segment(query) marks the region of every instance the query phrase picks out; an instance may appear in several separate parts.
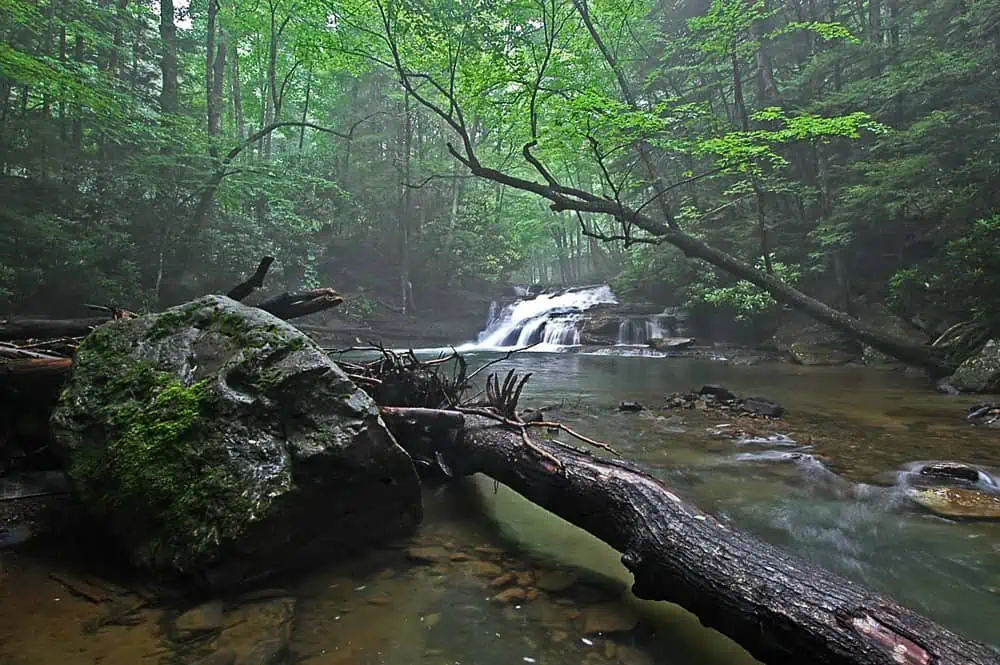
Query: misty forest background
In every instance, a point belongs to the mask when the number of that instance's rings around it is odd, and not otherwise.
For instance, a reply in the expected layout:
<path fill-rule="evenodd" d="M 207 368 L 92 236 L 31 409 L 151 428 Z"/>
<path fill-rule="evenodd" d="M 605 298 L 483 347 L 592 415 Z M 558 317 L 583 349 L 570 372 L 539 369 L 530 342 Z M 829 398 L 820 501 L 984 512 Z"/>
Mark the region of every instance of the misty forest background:
<path fill-rule="evenodd" d="M 687 231 L 849 312 L 865 302 L 882 302 L 931 332 L 968 318 L 996 328 L 1000 300 L 1000 0 L 675 0 L 424 0 L 194 0 L 188 7 L 170 0 L 0 0 L 0 313 L 60 313 L 86 302 L 152 310 L 234 284 L 266 253 L 278 258 L 272 290 L 335 286 L 350 297 L 339 315 L 361 319 L 385 311 L 431 319 L 452 293 L 490 293 L 507 282 L 580 284 L 611 280 L 619 296 L 669 305 L 716 308 L 743 319 L 769 315 L 777 304 L 760 290 L 601 216 L 552 212 L 540 198 L 471 175 L 447 150 L 456 134 L 434 111 L 400 86 L 392 58 L 401 55 L 426 101 L 457 99 L 478 158 L 497 169 L 539 180 L 521 152 L 527 141 L 558 181 L 656 212 L 651 186 L 633 147 L 643 145 L 669 189 L 662 196 Z M 636 95 L 628 100 L 582 17 L 586 16 Z"/>

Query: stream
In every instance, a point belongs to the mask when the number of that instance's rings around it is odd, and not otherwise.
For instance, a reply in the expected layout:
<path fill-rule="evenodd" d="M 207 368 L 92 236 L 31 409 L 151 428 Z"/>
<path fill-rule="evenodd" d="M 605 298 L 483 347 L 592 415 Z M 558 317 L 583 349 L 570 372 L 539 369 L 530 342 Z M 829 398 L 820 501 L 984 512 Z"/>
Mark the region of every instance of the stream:
<path fill-rule="evenodd" d="M 968 425 L 963 416 L 975 397 L 944 397 L 899 374 L 853 367 L 809 368 L 781 363 L 743 367 L 707 360 L 563 352 L 518 354 L 499 367 L 533 373 L 522 398 L 522 407 L 549 407 L 553 417 L 617 448 L 669 484 L 682 497 L 765 540 L 894 598 L 965 636 L 1000 647 L 1000 522 L 957 522 L 936 517 L 909 503 L 896 483 L 898 472 L 913 461 L 941 459 L 975 464 L 1000 478 L 1000 432 Z M 282 582 L 282 594 L 296 600 L 284 662 L 317 665 L 603 665 L 737 665 L 756 662 L 744 650 L 675 605 L 637 600 L 628 591 L 630 577 L 611 548 L 485 477 L 477 477 L 425 490 L 425 520 L 411 544 L 377 551 L 363 559 L 323 567 Z M 165 629 L 182 608 L 140 607 L 136 621 L 87 630 L 94 615 L 107 610 L 72 594 L 58 582 L 69 565 L 26 549 L 0 553 L 0 665 L 230 663 L 265 665 L 272 661 L 219 657 L 208 642 L 194 651 L 175 648 Z M 664 410 L 665 396 L 708 383 L 722 384 L 740 395 L 763 395 L 787 407 L 786 419 L 771 426 L 787 436 L 754 443 L 717 436 L 727 421 L 693 410 Z M 470 367 L 498 356 L 496 351 L 470 349 Z M 620 400 L 635 400 L 647 407 L 636 414 L 617 410 Z"/>

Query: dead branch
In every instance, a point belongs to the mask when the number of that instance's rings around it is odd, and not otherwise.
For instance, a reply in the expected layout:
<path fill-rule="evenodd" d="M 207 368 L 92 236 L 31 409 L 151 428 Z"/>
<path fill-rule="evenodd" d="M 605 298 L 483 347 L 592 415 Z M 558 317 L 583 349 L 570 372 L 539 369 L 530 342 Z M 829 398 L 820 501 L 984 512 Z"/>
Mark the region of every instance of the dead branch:
<path fill-rule="evenodd" d="M 270 267 L 275 259 L 269 256 L 265 256 L 261 260 L 255 272 L 248 279 L 232 288 L 227 294 L 227 297 L 239 302 L 249 296 L 253 291 L 262 287 L 264 279 Z"/>

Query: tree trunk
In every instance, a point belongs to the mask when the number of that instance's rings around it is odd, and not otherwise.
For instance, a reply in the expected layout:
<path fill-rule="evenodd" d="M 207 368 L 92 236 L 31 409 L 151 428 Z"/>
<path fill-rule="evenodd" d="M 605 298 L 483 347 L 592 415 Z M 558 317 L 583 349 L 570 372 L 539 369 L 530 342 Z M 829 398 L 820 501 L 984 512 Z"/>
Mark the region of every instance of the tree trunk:
<path fill-rule="evenodd" d="M 237 40 L 232 40 L 231 47 L 231 73 L 232 97 L 235 129 L 237 142 L 243 142 L 245 135 L 245 123 L 242 104 L 240 71 L 239 64 L 237 44 Z"/>
<path fill-rule="evenodd" d="M 412 312 L 412 286 L 410 280 L 410 257 L 409 248 L 410 218 L 412 214 L 410 179 L 410 158 L 412 138 L 412 123 L 409 96 L 408 92 L 404 92 L 403 107 L 403 153 L 402 157 L 404 182 L 398 224 L 399 228 L 400 258 L 401 310 L 404 316 Z"/>
<path fill-rule="evenodd" d="M 76 95 L 77 102 L 74 105 L 74 110 L 71 129 L 71 144 L 75 153 L 79 153 L 82 148 L 82 117 L 83 111 L 82 106 L 79 102 L 79 95 Z M 78 64 L 82 66 L 84 61 L 84 40 L 82 34 L 77 34 L 75 38 L 74 51 L 74 59 Z"/>
<path fill-rule="evenodd" d="M 219 6 L 217 0 L 209 0 L 208 26 L 206 40 L 206 97 L 207 131 L 210 138 L 210 151 L 214 156 L 218 154 L 215 142 L 221 130 L 226 47 L 225 32 L 216 26 Z"/>
<path fill-rule="evenodd" d="M 748 176 L 754 192 L 757 212 L 757 230 L 759 237 L 760 256 L 763 260 L 766 272 L 769 274 L 773 273 L 773 268 L 765 215 L 763 193 L 758 178 L 753 172 L 749 172 Z M 734 94 L 734 105 L 740 116 L 741 126 L 744 133 L 750 133 L 749 117 L 743 93 L 742 81 L 736 45 L 734 43 L 731 48 L 731 60 Z M 751 164 L 751 169 L 755 168 L 758 164 Z"/>
<path fill-rule="evenodd" d="M 298 150 L 301 154 L 304 145 L 305 123 L 307 123 L 312 83 L 312 68 L 308 70 L 306 92 L 302 115 L 302 127 L 300 127 L 300 134 L 298 146 Z"/>
<path fill-rule="evenodd" d="M 772 665 L 995 665 L 1000 662 L 1000 652 L 959 636 L 894 602 L 740 531 L 680 499 L 662 483 L 628 462 L 604 460 L 546 440 L 532 439 L 533 445 L 559 462 L 562 468 L 525 446 L 520 434 L 490 419 L 451 411 L 382 407 L 382 415 L 400 443 L 414 456 L 433 459 L 437 453 L 456 476 L 484 473 L 542 507 L 584 529 L 623 554 L 622 562 L 634 576 L 633 591 L 640 599 L 670 601 L 690 610 L 705 624 L 732 638 L 757 658 Z"/>
<path fill-rule="evenodd" d="M 159 28 L 162 42 L 162 50 L 160 63 L 162 78 L 162 87 L 160 97 L 161 112 L 168 114 L 178 113 L 178 89 L 176 27 L 174 21 L 174 9 L 173 0 L 160 0 L 160 24 Z"/>

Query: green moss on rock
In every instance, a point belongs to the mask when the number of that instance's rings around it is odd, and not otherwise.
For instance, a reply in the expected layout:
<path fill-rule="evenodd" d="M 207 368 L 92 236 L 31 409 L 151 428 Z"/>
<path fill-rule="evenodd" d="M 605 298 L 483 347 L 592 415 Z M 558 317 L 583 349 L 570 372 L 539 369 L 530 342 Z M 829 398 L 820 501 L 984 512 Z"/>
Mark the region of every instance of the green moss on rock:
<path fill-rule="evenodd" d="M 99 511 L 134 517 L 136 527 L 134 553 L 137 564 L 150 569 L 168 565 L 183 570 L 210 555 L 223 539 L 238 536 L 244 523 L 234 517 L 257 507 L 239 505 L 245 500 L 239 480 L 226 472 L 227 452 L 222 445 L 205 445 L 207 423 L 203 422 L 204 411 L 211 408 L 206 380 L 186 387 L 165 373 L 144 366 L 129 373 L 128 379 L 107 387 L 114 394 L 124 389 L 146 394 L 145 400 L 131 400 L 109 405 L 106 420 L 111 426 L 104 448 L 88 447 L 78 450 L 71 458 L 70 474 L 87 504 Z"/>
<path fill-rule="evenodd" d="M 72 376 L 51 419 L 56 446 L 83 501 L 130 554 L 135 565 L 161 574 L 208 573 L 237 556 L 271 571 L 293 561 L 298 548 L 313 547 L 320 538 L 336 545 L 338 536 L 352 543 L 384 536 L 412 524 L 420 517 L 419 484 L 411 461 L 386 430 L 370 397 L 353 385 L 340 368 L 300 331 L 264 312 L 219 296 L 208 296 L 157 315 L 112 322 L 91 333 L 78 348 Z"/>

